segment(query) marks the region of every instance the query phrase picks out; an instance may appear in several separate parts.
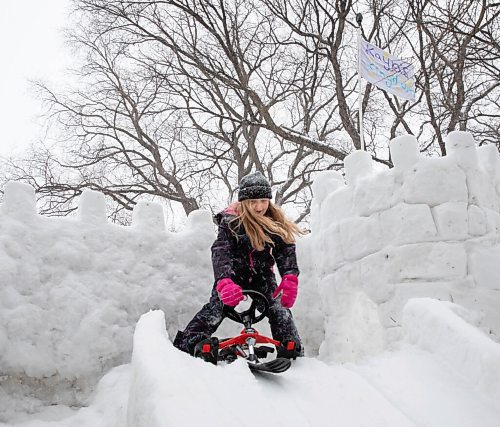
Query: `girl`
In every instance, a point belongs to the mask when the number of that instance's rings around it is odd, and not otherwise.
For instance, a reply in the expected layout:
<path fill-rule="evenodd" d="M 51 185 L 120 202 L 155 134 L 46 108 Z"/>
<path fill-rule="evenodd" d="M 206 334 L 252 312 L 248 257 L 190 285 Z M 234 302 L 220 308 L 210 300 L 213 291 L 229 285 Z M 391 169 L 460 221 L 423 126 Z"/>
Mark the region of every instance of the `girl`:
<path fill-rule="evenodd" d="M 218 236 L 212 247 L 212 261 L 215 279 L 210 300 L 194 317 L 183 331 L 178 332 L 174 341 L 174 346 L 193 355 L 197 355 L 197 348 L 214 339 L 210 338 L 224 319 L 223 305 L 236 306 L 243 298 L 242 290 L 255 290 L 264 294 L 270 302 L 268 317 L 273 338 L 283 343 L 289 340 L 295 341 L 296 352 L 292 355 L 278 348 L 278 357 L 295 357 L 303 354 L 300 338 L 289 309 L 293 306 L 297 295 L 299 270 L 297 265 L 295 247 L 295 235 L 304 234 L 297 225 L 287 219 L 280 208 L 271 203 L 272 193 L 270 184 L 259 171 L 241 178 L 238 201 L 214 217 L 218 227 Z M 273 269 L 276 262 L 282 280 L 278 287 Z M 281 300 L 274 298 L 281 292 Z"/>

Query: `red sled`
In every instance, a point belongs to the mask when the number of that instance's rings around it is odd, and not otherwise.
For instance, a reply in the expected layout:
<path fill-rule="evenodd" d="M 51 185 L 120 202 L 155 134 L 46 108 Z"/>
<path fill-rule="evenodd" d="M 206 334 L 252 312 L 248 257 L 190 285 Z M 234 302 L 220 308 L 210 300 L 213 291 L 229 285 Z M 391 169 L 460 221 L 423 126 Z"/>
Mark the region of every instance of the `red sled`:
<path fill-rule="evenodd" d="M 253 372 L 281 373 L 290 368 L 292 359 L 300 356 L 300 345 L 291 339 L 281 342 L 260 334 L 252 325 L 262 320 L 267 314 L 269 310 L 269 301 L 261 292 L 247 290 L 242 292 L 253 300 L 247 311 L 237 312 L 234 307 L 224 306 L 225 316 L 236 322 L 244 324 L 244 328 L 237 337 L 220 339 L 213 337 L 209 338 L 197 344 L 194 355 L 214 364 L 221 362 L 231 363 L 240 358 L 246 359 L 249 367 Z M 278 353 L 276 358 L 267 362 L 261 361 L 276 351 Z"/>

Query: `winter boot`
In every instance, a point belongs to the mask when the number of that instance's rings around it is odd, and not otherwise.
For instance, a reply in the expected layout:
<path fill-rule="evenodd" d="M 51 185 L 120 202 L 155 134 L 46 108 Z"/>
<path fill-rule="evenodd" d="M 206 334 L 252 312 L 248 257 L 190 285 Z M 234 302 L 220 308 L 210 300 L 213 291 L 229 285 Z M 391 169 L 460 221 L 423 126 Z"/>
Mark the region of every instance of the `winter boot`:
<path fill-rule="evenodd" d="M 217 364 L 218 356 L 219 341 L 217 337 L 212 337 L 203 340 L 196 344 L 193 355 L 196 357 L 202 358 L 204 361 L 212 363 L 215 365 Z"/>
<path fill-rule="evenodd" d="M 281 345 L 277 347 L 277 358 L 285 358 L 294 360 L 298 357 L 303 357 L 303 350 L 300 343 L 293 340 L 283 340 Z"/>

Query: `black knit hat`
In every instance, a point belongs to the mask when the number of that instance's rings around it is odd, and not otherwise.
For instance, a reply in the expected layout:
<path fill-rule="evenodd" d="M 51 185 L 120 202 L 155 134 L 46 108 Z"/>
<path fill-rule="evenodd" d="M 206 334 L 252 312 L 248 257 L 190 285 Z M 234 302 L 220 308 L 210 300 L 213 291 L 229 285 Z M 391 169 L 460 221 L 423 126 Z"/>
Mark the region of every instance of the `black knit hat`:
<path fill-rule="evenodd" d="M 243 177 L 240 182 L 240 186 L 238 196 L 238 200 L 241 201 L 249 199 L 263 199 L 265 198 L 272 199 L 272 190 L 270 185 L 268 181 L 265 177 L 261 172 L 257 171 L 257 172 L 249 174 Z"/>

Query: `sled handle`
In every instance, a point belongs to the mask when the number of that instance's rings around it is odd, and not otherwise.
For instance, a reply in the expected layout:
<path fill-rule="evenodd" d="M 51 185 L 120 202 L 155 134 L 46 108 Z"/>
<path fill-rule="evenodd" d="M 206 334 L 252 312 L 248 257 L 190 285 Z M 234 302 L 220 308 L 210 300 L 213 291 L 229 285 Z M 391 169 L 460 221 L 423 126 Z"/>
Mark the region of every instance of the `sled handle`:
<path fill-rule="evenodd" d="M 249 308 L 245 311 L 241 312 L 237 312 L 234 307 L 224 305 L 224 314 L 233 321 L 244 324 L 246 328 L 251 326 L 251 325 L 260 321 L 268 314 L 270 304 L 265 295 L 257 291 L 251 290 L 243 290 L 243 295 L 247 295 L 252 298 L 252 302 Z M 259 308 L 263 308 L 259 315 L 256 316 L 256 312 L 257 306 L 261 306 Z"/>

